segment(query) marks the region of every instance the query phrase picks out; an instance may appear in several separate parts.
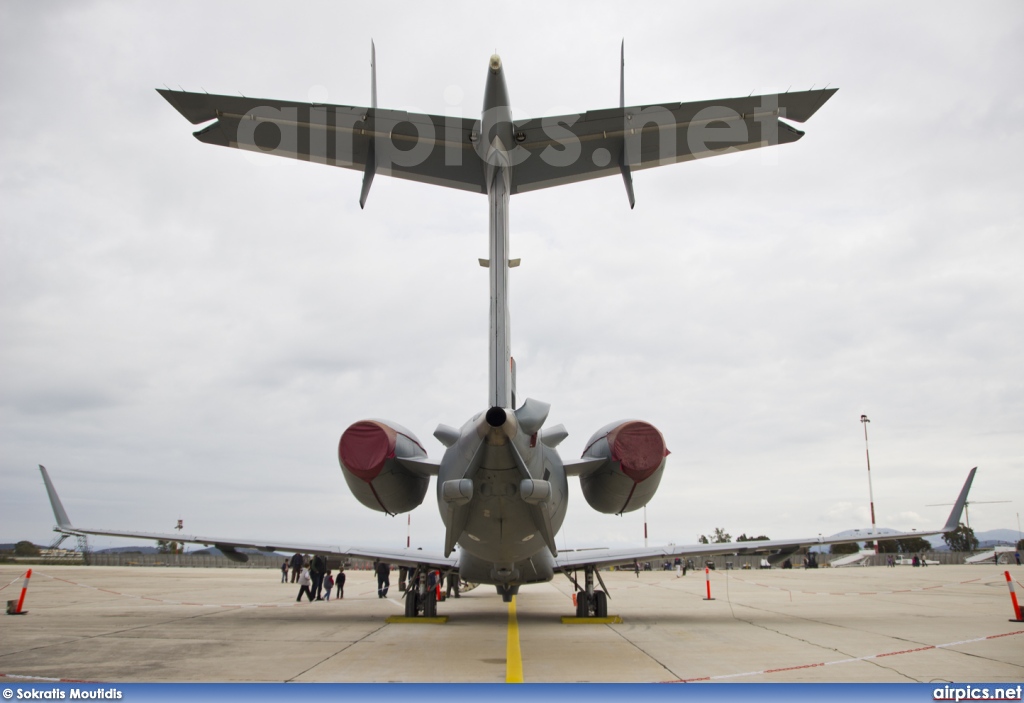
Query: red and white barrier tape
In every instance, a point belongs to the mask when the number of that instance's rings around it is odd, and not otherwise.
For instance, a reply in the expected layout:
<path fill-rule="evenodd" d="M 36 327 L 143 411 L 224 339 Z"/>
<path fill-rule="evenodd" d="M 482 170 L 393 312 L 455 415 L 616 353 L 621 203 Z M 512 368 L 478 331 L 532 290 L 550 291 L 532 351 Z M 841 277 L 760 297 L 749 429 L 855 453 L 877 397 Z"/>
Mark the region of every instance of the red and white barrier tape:
<path fill-rule="evenodd" d="M 932 645 L 860 657 L 799 665 L 739 673 L 690 678 L 667 681 L 662 683 L 686 683 L 706 681 L 718 681 L 746 677 L 782 673 L 814 668 L 860 662 L 918 652 L 941 649 L 1005 637 L 1024 635 L 1024 630 L 1011 632 L 936 645 Z"/>

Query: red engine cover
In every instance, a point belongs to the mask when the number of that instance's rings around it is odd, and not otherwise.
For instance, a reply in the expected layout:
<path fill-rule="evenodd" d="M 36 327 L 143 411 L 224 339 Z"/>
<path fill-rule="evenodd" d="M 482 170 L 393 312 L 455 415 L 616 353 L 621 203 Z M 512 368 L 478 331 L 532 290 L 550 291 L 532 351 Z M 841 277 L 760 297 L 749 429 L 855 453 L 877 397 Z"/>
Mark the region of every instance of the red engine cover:
<path fill-rule="evenodd" d="M 610 432 L 607 438 L 613 460 L 620 462 L 623 473 L 636 482 L 640 482 L 651 476 L 659 467 L 664 459 L 669 453 L 662 434 L 651 424 L 640 421 L 631 421 L 620 425 Z"/>
<path fill-rule="evenodd" d="M 386 425 L 373 421 L 367 420 L 354 423 L 342 434 L 339 444 L 339 459 L 343 466 L 356 477 L 369 483 L 379 475 L 387 459 L 394 458 L 397 436 L 396 431 Z"/>

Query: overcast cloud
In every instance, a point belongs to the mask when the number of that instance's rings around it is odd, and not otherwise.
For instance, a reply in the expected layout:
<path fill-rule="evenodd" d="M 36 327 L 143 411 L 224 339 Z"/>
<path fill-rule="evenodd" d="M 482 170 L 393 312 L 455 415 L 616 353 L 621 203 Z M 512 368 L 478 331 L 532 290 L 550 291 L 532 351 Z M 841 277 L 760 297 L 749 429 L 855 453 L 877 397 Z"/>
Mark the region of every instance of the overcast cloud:
<path fill-rule="evenodd" d="M 390 5 L 239 3 L 6 2 L 0 5 L 0 252 L 0 539 L 49 541 L 52 517 L 36 464 L 48 466 L 73 522 L 93 527 L 167 531 L 182 517 L 187 532 L 325 543 L 405 544 L 406 521 L 365 510 L 348 493 L 336 461 L 337 438 L 350 423 L 369 417 L 389 418 L 413 430 L 435 458 L 443 448 L 430 436 L 439 422 L 457 426 L 486 405 L 487 276 L 476 260 L 487 255 L 485 197 L 381 177 L 359 210 L 360 173 L 201 145 L 189 124 L 153 90 L 159 87 L 355 105 L 369 104 L 369 40 L 376 41 L 380 106 L 478 116 L 489 56 L 501 53 L 517 119 L 617 105 L 619 42 L 625 38 L 627 104 L 708 99 L 828 85 L 841 89 L 807 124 L 799 143 L 636 173 L 633 212 L 618 177 L 514 196 L 511 206 L 512 320 L 519 395 L 552 403 L 549 423 L 568 427 L 561 455 L 576 458 L 595 429 L 619 418 L 644 418 L 663 430 L 672 453 L 660 491 L 647 510 L 652 542 L 691 541 L 717 527 L 776 538 L 832 533 L 869 524 L 862 413 L 867 413 L 878 525 L 917 530 L 942 523 L 962 480 L 978 464 L 970 521 L 976 530 L 1017 527 L 1024 500 L 1024 213 L 1022 209 L 1024 10 L 1019 3 L 668 3 L 630 12 L 621 3 Z M 641 543 L 644 515 L 604 516 L 591 512 L 574 480 L 561 546 Z M 442 530 L 432 493 L 412 515 L 413 546 L 440 548 Z"/>

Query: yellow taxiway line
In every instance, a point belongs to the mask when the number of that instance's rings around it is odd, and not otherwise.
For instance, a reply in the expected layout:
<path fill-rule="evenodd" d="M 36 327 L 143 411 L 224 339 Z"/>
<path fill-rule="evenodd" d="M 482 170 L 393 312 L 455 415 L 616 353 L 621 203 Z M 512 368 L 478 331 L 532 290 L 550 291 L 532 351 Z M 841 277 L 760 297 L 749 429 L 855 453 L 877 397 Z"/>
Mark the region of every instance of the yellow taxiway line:
<path fill-rule="evenodd" d="M 509 605 L 506 662 L 506 683 L 524 683 L 518 625 L 516 614 L 516 598 L 514 595 Z"/>

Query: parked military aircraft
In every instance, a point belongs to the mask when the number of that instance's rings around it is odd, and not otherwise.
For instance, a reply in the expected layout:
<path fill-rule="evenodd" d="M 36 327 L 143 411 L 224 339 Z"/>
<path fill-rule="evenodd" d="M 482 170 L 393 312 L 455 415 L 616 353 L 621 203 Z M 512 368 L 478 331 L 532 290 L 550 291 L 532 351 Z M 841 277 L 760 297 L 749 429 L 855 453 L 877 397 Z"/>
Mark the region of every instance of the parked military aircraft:
<path fill-rule="evenodd" d="M 446 531 L 441 552 L 285 543 L 202 536 L 77 528 L 70 521 L 44 468 L 40 466 L 57 522 L 56 530 L 66 535 L 107 535 L 212 544 L 234 559 L 246 558 L 236 549 L 245 547 L 369 558 L 415 568 L 416 583 L 404 596 L 407 616 L 436 615 L 435 591 L 427 588 L 427 570 L 457 571 L 463 580 L 494 585 L 505 600 L 511 600 L 521 585 L 549 581 L 561 571 L 577 586 L 577 617 L 607 616 L 607 593 L 595 585 L 599 566 L 664 557 L 758 552 L 793 553 L 799 546 L 847 541 L 821 538 L 628 549 L 598 549 L 558 554 L 555 539 L 566 513 L 569 476 L 578 476 L 585 501 L 598 512 L 617 515 L 644 507 L 658 488 L 669 453 L 662 433 L 647 421 L 614 421 L 594 433 L 579 460 L 563 461 L 555 448 L 568 436 L 564 426 L 544 427 L 550 405 L 530 398 L 517 405 L 515 364 L 511 354 L 508 274 L 519 262 L 509 258 L 509 202 L 513 194 L 615 174 L 622 176 L 630 207 L 634 207 L 633 171 L 736 151 L 795 142 L 804 135 L 786 121 L 805 122 L 837 91 L 826 89 L 706 101 L 626 107 L 624 96 L 624 71 L 620 69 L 619 107 L 524 121 L 514 120 L 500 56 L 489 58 L 480 119 L 417 114 L 377 108 L 375 62 L 371 47 L 371 107 L 302 103 L 166 90 L 157 91 L 191 123 L 207 125 L 194 134 L 198 141 L 360 170 L 363 174 L 359 205 L 364 207 L 376 173 L 488 195 L 489 259 L 480 261 L 490 272 L 489 386 L 486 406 L 458 429 L 441 424 L 433 434 L 446 447 L 440 461 L 432 460 L 415 434 L 390 420 L 363 420 L 343 432 L 338 448 L 342 474 L 355 497 L 368 508 L 391 514 L 407 512 L 423 503 L 431 477 L 436 477 L 436 500 Z M 891 539 L 955 530 L 973 475 L 973 469 L 945 526 L 932 531 L 886 535 Z"/>

